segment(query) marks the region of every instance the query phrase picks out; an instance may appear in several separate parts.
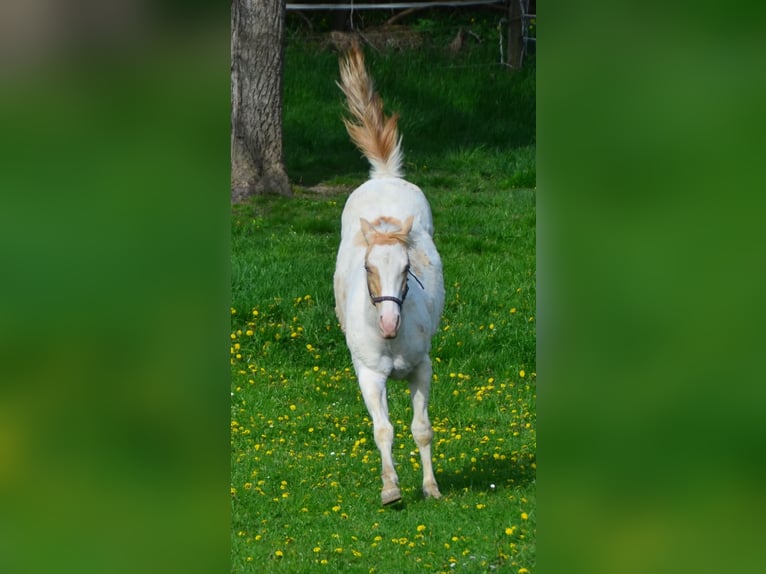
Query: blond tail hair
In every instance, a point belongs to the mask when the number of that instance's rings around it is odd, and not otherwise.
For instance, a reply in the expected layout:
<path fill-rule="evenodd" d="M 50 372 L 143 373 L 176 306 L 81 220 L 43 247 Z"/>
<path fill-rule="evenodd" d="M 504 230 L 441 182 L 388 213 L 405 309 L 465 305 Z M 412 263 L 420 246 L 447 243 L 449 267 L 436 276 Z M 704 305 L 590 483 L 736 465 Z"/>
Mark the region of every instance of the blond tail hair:
<path fill-rule="evenodd" d="M 346 96 L 348 109 L 352 117 L 343 119 L 347 131 L 354 144 L 360 149 L 371 165 L 370 178 L 403 177 L 401 142 L 397 129 L 398 113 L 388 118 L 383 112 L 383 103 L 379 94 L 375 92 L 373 82 L 366 70 L 363 53 L 358 44 L 354 43 L 344 57 L 340 61 L 340 74 L 341 80 L 338 85 Z"/>

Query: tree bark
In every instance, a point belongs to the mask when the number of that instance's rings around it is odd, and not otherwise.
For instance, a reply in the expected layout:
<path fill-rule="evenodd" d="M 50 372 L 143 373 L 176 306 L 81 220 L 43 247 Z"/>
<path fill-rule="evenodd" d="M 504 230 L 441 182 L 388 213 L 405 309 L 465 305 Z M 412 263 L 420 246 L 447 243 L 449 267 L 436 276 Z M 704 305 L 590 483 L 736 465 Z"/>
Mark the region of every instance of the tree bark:
<path fill-rule="evenodd" d="M 283 163 L 282 140 L 282 94 L 285 0 L 232 0 L 231 13 L 232 25 L 231 48 L 231 186 L 232 202 L 238 202 L 253 194 L 276 193 L 288 196 L 292 194 Z"/>

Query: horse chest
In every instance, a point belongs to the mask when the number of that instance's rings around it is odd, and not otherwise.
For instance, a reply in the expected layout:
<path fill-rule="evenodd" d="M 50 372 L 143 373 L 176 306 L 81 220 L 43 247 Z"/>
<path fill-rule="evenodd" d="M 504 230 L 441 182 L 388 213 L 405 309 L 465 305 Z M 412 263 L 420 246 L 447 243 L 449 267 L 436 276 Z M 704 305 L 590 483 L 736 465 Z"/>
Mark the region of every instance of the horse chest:
<path fill-rule="evenodd" d="M 386 373 L 388 377 L 395 379 L 403 379 L 407 378 L 417 364 L 415 358 L 404 352 L 395 351 L 381 354 L 378 358 L 378 371 Z M 422 354 L 418 354 L 417 358 L 422 360 Z"/>
<path fill-rule="evenodd" d="M 400 355 L 392 357 L 392 367 L 389 376 L 395 379 L 404 379 L 410 374 L 415 366 L 410 359 Z"/>
<path fill-rule="evenodd" d="M 373 343 L 375 337 L 369 337 L 362 341 L 354 341 L 353 339 L 348 341 L 353 357 L 370 369 L 395 379 L 405 379 L 421 361 L 427 351 L 415 342 L 407 343 L 404 338 L 388 341 L 379 338 Z"/>

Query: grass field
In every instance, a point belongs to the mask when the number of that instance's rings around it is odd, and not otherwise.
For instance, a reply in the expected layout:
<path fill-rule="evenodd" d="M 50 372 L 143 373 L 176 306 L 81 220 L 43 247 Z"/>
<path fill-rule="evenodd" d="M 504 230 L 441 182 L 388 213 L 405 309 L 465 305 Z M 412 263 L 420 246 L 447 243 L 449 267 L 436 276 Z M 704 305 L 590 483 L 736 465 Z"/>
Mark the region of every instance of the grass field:
<path fill-rule="evenodd" d="M 446 55 L 368 54 L 369 65 L 389 108 L 400 111 L 408 178 L 424 190 L 433 208 L 437 244 L 443 259 L 447 296 L 441 327 L 433 341 L 434 378 L 430 410 L 434 431 L 434 464 L 443 499 L 423 500 L 419 459 L 409 429 L 411 411 L 406 383 L 389 382 L 389 403 L 395 431 L 394 453 L 403 494 L 402 504 L 380 508 L 380 458 L 372 436 L 372 425 L 358 390 L 349 355 L 333 311 L 332 278 L 342 207 L 349 192 L 365 180 L 367 167 L 342 130 L 336 55 L 290 46 L 286 63 L 285 120 L 286 164 L 295 185 L 296 198 L 262 197 L 235 208 L 232 220 L 231 417 L 232 572 L 352 572 L 398 574 L 414 572 L 533 572 L 535 567 L 536 473 L 534 69 L 514 77 L 497 67 L 470 64 L 485 55 L 467 53 L 455 68 Z"/>

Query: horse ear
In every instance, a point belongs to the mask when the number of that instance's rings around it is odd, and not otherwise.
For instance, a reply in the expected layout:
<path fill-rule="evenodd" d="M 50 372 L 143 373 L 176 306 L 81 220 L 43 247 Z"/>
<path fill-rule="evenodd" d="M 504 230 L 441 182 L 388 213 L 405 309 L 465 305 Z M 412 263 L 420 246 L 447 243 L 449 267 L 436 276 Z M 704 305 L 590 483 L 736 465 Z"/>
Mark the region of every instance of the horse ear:
<path fill-rule="evenodd" d="M 371 223 L 367 220 L 363 218 L 360 218 L 361 230 L 364 237 L 368 245 L 372 243 L 373 236 L 376 232 Z"/>
<path fill-rule="evenodd" d="M 402 235 L 408 235 L 410 232 L 413 224 L 414 216 L 413 217 L 412 215 L 407 218 L 402 226 L 401 231 Z"/>

